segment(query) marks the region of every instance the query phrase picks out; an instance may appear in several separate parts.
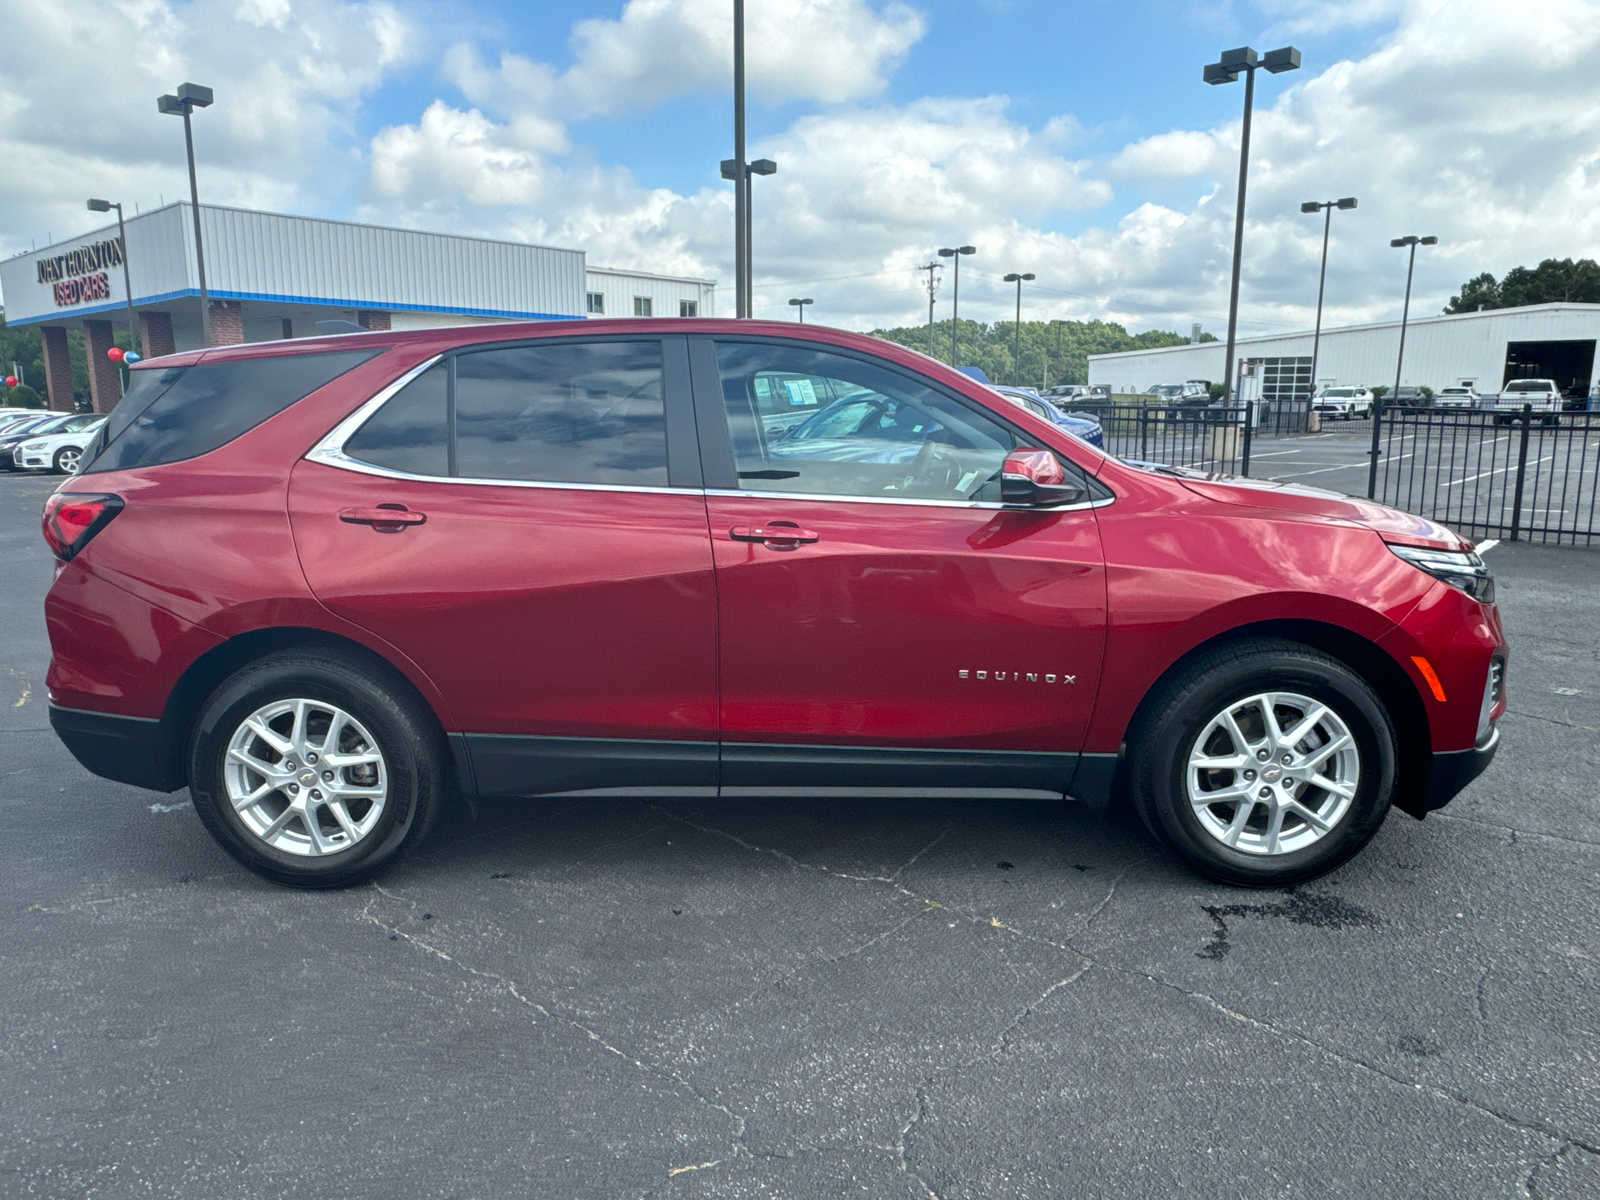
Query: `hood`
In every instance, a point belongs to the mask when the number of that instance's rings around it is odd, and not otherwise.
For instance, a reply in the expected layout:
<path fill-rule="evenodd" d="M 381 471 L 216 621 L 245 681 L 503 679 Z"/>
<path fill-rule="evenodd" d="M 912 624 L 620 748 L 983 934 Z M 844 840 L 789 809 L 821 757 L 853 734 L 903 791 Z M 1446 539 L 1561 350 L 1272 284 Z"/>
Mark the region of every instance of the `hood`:
<path fill-rule="evenodd" d="M 1335 520 L 1371 528 L 1387 542 L 1456 551 L 1472 549 L 1472 544 L 1440 523 L 1368 500 L 1309 486 L 1186 471 L 1180 478 L 1184 487 L 1200 496 L 1219 502 Z"/>

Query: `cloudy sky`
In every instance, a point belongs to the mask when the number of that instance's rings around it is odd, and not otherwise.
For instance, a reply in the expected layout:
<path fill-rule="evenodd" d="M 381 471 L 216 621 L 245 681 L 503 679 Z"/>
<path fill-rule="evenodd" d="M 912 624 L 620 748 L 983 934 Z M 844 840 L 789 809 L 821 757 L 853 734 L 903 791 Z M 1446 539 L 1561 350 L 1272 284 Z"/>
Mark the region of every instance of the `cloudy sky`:
<path fill-rule="evenodd" d="M 1357 195 L 1359 210 L 1336 214 L 1327 290 L 1331 322 L 1398 316 L 1405 261 L 1387 242 L 1401 233 L 1437 234 L 1441 245 L 1419 255 L 1415 311 L 1437 311 L 1464 278 L 1548 257 L 1600 256 L 1600 0 L 749 0 L 750 154 L 777 160 L 778 175 L 756 181 L 757 316 L 790 316 L 789 296 L 815 297 L 814 318 L 854 329 L 926 319 L 917 269 L 939 245 L 976 244 L 962 271 L 963 316 L 1009 319 L 1008 271 L 1031 271 L 1026 316 L 1117 319 L 1133 327 L 1224 329 L 1242 85 L 1206 87 L 1200 68 L 1228 46 L 1300 47 L 1301 71 L 1259 78 L 1241 316 L 1246 333 L 1310 326 L 1322 224 L 1299 213 L 1299 201 Z M 188 79 L 215 87 L 218 102 L 194 120 L 203 201 L 582 247 L 593 264 L 732 279 L 731 192 L 717 168 L 731 153 L 731 0 L 368 0 L 0 0 L 0 255 L 89 229 L 83 198 L 103 194 L 146 208 L 186 193 L 180 125 L 156 112 L 154 97 Z"/>

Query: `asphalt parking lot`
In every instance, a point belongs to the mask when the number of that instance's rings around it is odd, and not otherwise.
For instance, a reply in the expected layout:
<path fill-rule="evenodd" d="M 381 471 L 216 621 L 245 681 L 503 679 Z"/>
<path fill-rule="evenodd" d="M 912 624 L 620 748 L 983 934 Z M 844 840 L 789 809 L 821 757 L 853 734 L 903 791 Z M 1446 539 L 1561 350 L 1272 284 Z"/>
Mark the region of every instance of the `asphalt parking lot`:
<path fill-rule="evenodd" d="M 1210 885 L 1171 862 L 1136 824 L 1060 805 L 878 801 L 506 803 L 455 816 L 426 848 L 376 885 L 328 895 L 279 890 L 244 872 L 211 843 L 183 794 L 156 796 L 94 778 L 77 766 L 47 728 L 42 598 L 52 572 L 36 516 L 54 481 L 0 475 L 0 1107 L 0 1195 L 57 1197 L 1055 1197 L 1595 1197 L 1600 1181 L 1600 552 L 1503 544 L 1490 553 L 1514 650 L 1499 760 L 1445 811 L 1420 823 L 1394 812 L 1365 853 L 1327 878 L 1288 892 L 1247 892 Z"/>

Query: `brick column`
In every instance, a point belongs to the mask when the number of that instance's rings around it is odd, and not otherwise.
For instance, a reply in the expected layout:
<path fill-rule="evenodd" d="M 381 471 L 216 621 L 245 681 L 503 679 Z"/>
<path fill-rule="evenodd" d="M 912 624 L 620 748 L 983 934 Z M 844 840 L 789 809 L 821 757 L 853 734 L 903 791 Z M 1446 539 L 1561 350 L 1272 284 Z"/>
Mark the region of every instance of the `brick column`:
<path fill-rule="evenodd" d="M 210 346 L 220 346 L 241 344 L 245 341 L 242 326 L 242 303 L 234 301 L 212 301 L 210 305 L 209 327 L 210 331 Z"/>
<path fill-rule="evenodd" d="M 391 319 L 389 311 L 379 310 L 357 310 L 357 323 L 367 330 L 372 331 L 389 331 L 391 327 Z"/>
<path fill-rule="evenodd" d="M 84 324 L 84 339 L 91 393 L 95 413 L 109 413 L 121 397 L 120 369 L 107 356 L 107 352 L 114 344 L 112 323 L 108 320 L 85 319 Z"/>
<path fill-rule="evenodd" d="M 74 412 L 71 368 L 66 327 L 45 325 L 41 328 L 48 406 L 51 410 L 63 412 Z"/>
<path fill-rule="evenodd" d="M 138 313 L 141 347 L 144 358 L 155 358 L 175 353 L 175 344 L 170 311 L 144 311 Z"/>

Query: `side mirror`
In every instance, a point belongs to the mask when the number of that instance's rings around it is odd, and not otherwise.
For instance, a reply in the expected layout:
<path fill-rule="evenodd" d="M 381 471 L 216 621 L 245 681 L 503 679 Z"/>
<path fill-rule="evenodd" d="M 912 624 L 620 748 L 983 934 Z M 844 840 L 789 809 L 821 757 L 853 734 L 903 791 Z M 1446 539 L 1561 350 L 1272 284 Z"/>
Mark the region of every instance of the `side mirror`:
<path fill-rule="evenodd" d="M 1056 456 L 1048 450 L 1013 450 L 1005 459 L 1001 471 L 1001 498 L 1003 503 L 1032 507 L 1056 506 L 1081 502 L 1088 497 L 1085 489 L 1071 480 Z"/>

